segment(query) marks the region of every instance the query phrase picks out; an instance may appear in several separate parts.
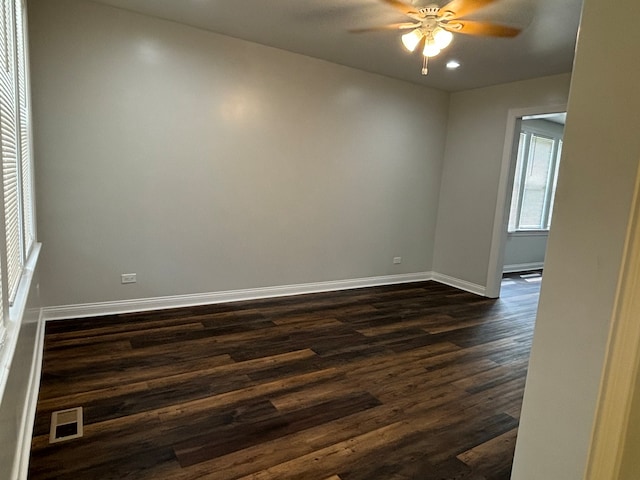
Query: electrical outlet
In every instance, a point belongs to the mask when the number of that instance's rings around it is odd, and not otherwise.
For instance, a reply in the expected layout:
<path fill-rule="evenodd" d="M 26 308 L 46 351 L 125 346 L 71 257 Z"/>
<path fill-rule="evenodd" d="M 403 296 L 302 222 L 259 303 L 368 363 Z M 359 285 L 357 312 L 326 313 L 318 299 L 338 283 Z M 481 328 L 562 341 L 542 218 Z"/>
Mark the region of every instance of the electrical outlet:
<path fill-rule="evenodd" d="M 394 257 L 393 259 L 393 263 L 396 264 L 401 264 L 402 262 L 402 257 Z"/>
<path fill-rule="evenodd" d="M 121 274 L 121 283 L 124 284 L 136 283 L 137 281 L 136 273 L 129 273 L 125 274 Z"/>

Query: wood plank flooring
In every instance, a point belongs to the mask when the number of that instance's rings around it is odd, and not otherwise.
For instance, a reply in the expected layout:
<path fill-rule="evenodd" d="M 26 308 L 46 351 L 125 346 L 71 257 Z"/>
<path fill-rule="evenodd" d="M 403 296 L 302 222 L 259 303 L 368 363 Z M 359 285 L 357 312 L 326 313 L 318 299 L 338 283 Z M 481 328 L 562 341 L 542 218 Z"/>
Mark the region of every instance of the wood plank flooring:
<path fill-rule="evenodd" d="M 133 314 L 47 323 L 43 369 L 28 478 L 38 479 L 313 480 L 508 480 L 510 472 L 540 284 L 513 274 L 504 280 L 502 299 L 490 300 L 432 282 L 427 282 Z M 49 445 L 48 434 L 51 412 L 81 406 L 84 410 L 84 438 Z"/>

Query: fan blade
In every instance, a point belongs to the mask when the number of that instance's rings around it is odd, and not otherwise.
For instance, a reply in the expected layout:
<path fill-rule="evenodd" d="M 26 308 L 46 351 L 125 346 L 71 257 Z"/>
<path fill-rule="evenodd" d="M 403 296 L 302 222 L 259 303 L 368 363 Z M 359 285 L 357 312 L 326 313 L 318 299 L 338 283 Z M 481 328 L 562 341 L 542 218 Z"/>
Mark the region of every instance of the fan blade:
<path fill-rule="evenodd" d="M 381 31 L 411 29 L 415 28 L 420 27 L 421 23 L 397 23 L 379 26 L 366 28 L 354 29 L 349 30 L 350 33 L 364 33 Z"/>
<path fill-rule="evenodd" d="M 406 15 L 418 15 L 419 13 L 413 6 L 398 0 L 380 0 L 389 5 L 402 13 Z"/>
<path fill-rule="evenodd" d="M 442 24 L 443 28 L 454 33 L 458 33 L 472 35 L 478 35 L 500 37 L 515 37 L 522 31 L 519 29 L 497 24 L 476 21 L 456 20 L 448 24 Z"/>
<path fill-rule="evenodd" d="M 453 16 L 450 18 L 460 18 L 497 1 L 498 0 L 452 0 L 451 2 L 440 8 L 438 16 L 443 16 L 446 12 L 450 12 Z"/>

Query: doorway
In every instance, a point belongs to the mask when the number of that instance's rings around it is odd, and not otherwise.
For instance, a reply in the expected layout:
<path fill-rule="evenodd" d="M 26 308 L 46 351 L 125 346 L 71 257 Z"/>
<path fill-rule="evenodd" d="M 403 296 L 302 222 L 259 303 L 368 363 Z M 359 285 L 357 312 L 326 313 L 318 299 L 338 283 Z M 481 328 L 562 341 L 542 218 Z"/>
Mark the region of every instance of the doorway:
<path fill-rule="evenodd" d="M 486 297 L 497 298 L 500 294 L 501 282 L 505 267 L 511 272 L 542 268 L 553 207 L 558 160 L 561 152 L 561 132 L 564 127 L 566 104 L 510 110 L 508 114 L 504 148 L 487 278 Z"/>

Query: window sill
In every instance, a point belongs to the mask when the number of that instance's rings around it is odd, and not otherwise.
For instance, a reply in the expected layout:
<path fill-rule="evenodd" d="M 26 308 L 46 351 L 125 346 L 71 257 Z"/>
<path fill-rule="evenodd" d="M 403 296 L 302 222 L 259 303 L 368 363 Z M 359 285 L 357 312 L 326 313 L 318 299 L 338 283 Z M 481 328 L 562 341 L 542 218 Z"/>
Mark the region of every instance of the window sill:
<path fill-rule="evenodd" d="M 26 264 L 13 304 L 9 310 L 9 321 L 7 322 L 4 343 L 0 345 L 0 402 L 1 404 L 15 350 L 26 307 L 33 276 L 37 263 L 41 247 L 41 243 L 36 243 Z"/>
<path fill-rule="evenodd" d="M 549 234 L 549 230 L 520 230 L 516 231 L 512 231 L 508 232 L 508 236 L 515 237 L 521 237 L 544 236 L 548 236 Z"/>

